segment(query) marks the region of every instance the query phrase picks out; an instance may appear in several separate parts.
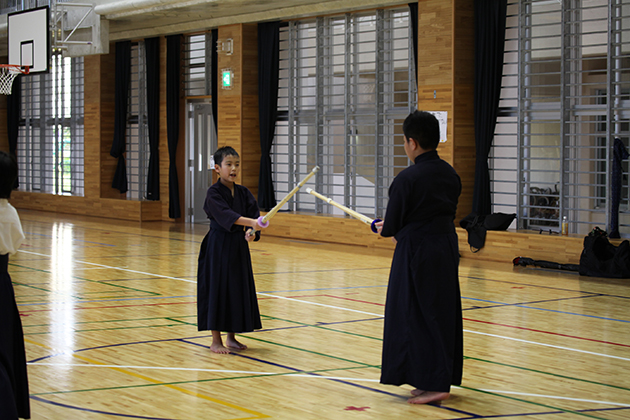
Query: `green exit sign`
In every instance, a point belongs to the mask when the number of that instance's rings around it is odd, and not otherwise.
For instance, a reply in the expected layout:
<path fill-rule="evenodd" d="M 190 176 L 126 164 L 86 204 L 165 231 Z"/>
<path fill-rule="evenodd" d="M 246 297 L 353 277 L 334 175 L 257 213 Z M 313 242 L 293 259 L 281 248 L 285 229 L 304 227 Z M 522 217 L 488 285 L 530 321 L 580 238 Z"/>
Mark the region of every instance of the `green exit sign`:
<path fill-rule="evenodd" d="M 233 74 L 231 70 L 232 69 L 223 69 L 222 72 L 222 85 L 223 89 L 230 89 L 232 88 L 233 78 Z"/>

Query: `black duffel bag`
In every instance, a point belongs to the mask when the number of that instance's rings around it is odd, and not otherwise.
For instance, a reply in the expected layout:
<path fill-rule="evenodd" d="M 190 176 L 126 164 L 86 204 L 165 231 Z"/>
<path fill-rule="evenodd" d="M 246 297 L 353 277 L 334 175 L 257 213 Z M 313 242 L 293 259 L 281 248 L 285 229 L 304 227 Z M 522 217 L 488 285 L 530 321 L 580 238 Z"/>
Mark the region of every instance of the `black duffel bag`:
<path fill-rule="evenodd" d="M 604 230 L 596 228 L 584 238 L 584 247 L 580 258 L 579 271 L 579 275 L 611 278 L 630 278 L 630 243 L 626 239 L 618 246 L 611 244 Z"/>

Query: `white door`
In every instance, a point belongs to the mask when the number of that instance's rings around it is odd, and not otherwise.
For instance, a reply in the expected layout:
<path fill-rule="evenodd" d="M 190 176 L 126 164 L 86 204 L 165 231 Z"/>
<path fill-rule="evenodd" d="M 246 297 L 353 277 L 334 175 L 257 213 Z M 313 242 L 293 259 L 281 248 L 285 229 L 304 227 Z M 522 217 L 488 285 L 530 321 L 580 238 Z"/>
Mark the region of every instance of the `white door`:
<path fill-rule="evenodd" d="M 211 103 L 189 103 L 188 114 L 188 160 L 189 166 L 187 174 L 187 223 L 209 223 L 203 208 L 207 190 L 212 183 L 213 165 L 212 156 L 217 148 L 217 138 L 214 123 Z"/>

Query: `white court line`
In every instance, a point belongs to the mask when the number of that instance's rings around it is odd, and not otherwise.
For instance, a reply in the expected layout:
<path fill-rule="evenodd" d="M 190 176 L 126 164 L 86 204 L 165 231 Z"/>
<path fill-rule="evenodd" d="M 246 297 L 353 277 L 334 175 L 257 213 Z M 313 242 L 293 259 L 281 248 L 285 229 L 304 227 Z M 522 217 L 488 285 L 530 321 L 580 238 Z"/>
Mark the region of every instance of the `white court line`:
<path fill-rule="evenodd" d="M 383 318 L 383 314 L 376 314 L 347 308 L 329 305 L 319 303 L 315 302 L 306 301 L 293 298 L 286 297 L 275 295 L 265 293 L 261 293 L 257 292 L 257 294 L 263 296 L 267 296 L 279 299 L 289 300 L 312 305 L 321 306 L 333 309 L 337 309 L 352 312 L 359 313 L 367 315 L 379 317 Z"/>
<path fill-rule="evenodd" d="M 378 383 L 379 379 L 369 379 L 342 377 L 323 376 L 316 373 L 310 374 L 287 372 L 260 372 L 250 371 L 228 370 L 193 368 L 162 367 L 146 366 L 103 365 L 85 364 L 53 363 L 47 363 L 38 362 L 34 363 L 26 363 L 30 366 L 49 366 L 72 367 L 85 367 L 106 368 L 129 369 L 167 370 L 201 372 L 224 373 L 232 373 L 254 375 L 262 375 L 289 376 L 309 378 L 325 379 L 340 380 Z"/>
<path fill-rule="evenodd" d="M 550 398 L 551 399 L 567 400 L 579 402 L 583 402 L 600 404 L 621 406 L 626 407 L 630 407 L 630 403 L 620 403 L 605 401 L 594 400 L 574 398 L 558 396 L 554 396 L 538 394 L 525 393 L 499 390 L 480 389 L 478 390 L 482 391 L 500 394 L 513 395 L 532 397 Z"/>
<path fill-rule="evenodd" d="M 526 340 L 504 336 L 481 332 L 468 330 L 462 330 L 465 332 L 482 335 L 500 338 L 514 341 L 543 346 L 565 350 L 583 353 L 598 356 L 605 357 L 627 361 L 630 361 L 630 358 L 626 358 L 622 357 L 599 353 L 592 352 L 578 349 L 560 346 L 548 344 Z"/>
<path fill-rule="evenodd" d="M 110 266 L 99 264 L 87 262 L 85 261 L 75 260 L 76 263 L 80 263 L 94 266 L 103 268 L 126 271 L 134 273 L 163 278 L 167 279 L 178 280 L 191 283 L 198 283 L 195 281 L 161 275 L 134 270 L 123 268 Z M 52 256 L 45 254 L 35 253 L 35 252 L 19 250 L 19 252 L 41 256 L 52 258 Z"/>
<path fill-rule="evenodd" d="M 578 349 L 548 344 L 526 340 L 504 336 L 468 330 L 465 329 L 462 331 L 470 333 L 489 336 L 499 338 L 530 344 L 537 345 L 565 350 L 621 360 L 630 361 L 630 358 L 627 358 L 582 350 Z M 376 314 L 352 309 L 313 302 L 292 298 L 257 292 L 258 295 L 272 297 L 280 299 L 295 301 L 301 303 L 319 306 L 367 315 L 379 317 L 383 317 L 383 314 Z M 75 261 L 81 263 L 106 268 L 142 274 L 152 276 L 192 283 L 196 283 L 196 281 L 183 279 L 174 277 L 165 276 L 117 267 L 108 266 L 81 261 Z M 34 252 L 20 250 L 19 252 L 29 253 L 30 254 L 52 258 L 50 255 L 36 253 Z"/>
<path fill-rule="evenodd" d="M 380 383 L 378 379 L 355 378 L 345 377 L 323 376 L 316 373 L 312 374 L 308 374 L 285 372 L 259 372 L 253 371 L 231 370 L 192 368 L 141 366 L 109 365 L 80 364 L 48 363 L 38 362 L 36 363 L 27 363 L 31 366 L 87 367 L 96 368 L 138 369 L 157 370 L 169 370 L 199 372 L 226 373 L 270 376 L 286 376 L 315 379 L 341 380 L 346 381 L 363 382 Z M 630 403 L 622 403 L 557 396 L 509 391 L 485 389 L 479 389 L 477 390 L 491 393 L 529 397 L 534 397 L 600 404 L 626 407 L 630 407 Z M 452 388 L 462 389 L 456 385 Z"/>

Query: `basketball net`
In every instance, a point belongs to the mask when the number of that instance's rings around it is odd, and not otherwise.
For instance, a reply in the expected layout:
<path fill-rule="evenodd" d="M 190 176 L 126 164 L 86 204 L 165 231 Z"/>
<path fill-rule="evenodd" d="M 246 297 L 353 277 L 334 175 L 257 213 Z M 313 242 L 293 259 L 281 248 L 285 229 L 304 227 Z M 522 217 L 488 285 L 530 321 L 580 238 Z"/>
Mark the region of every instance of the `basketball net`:
<path fill-rule="evenodd" d="M 0 67 L 0 94 L 9 95 L 11 94 L 13 81 L 18 75 L 23 73 L 28 75 L 28 67 L 24 70 L 18 65 L 10 65 L 2 64 Z"/>

